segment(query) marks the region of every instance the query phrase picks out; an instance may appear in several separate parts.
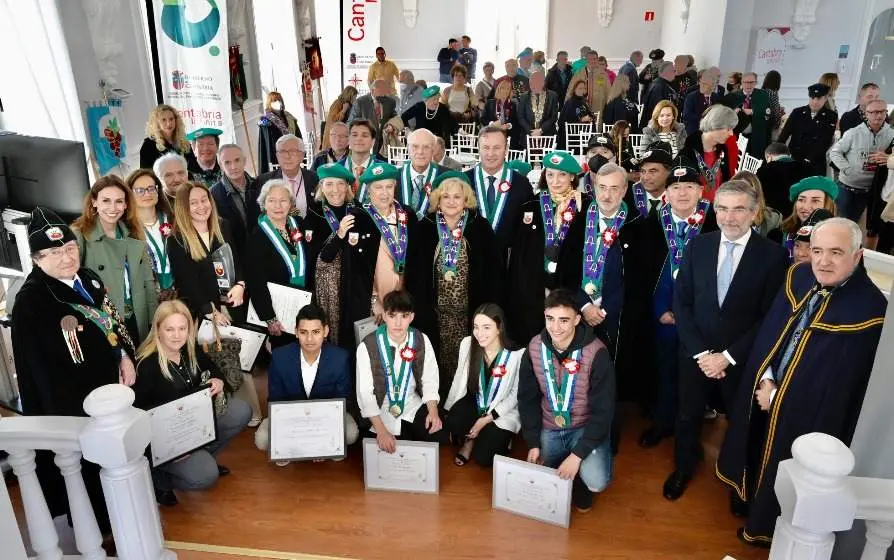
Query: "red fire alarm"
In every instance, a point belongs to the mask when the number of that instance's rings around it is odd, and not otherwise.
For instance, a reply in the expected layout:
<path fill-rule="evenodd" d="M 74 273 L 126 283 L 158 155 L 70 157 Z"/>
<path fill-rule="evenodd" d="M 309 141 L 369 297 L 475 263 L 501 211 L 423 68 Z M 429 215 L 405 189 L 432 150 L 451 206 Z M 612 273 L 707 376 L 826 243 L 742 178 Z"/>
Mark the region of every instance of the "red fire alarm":
<path fill-rule="evenodd" d="M 646 11 L 644 14 L 644 21 L 649 22 L 650 22 L 654 21 L 655 17 L 655 12 L 653 11 Z"/>

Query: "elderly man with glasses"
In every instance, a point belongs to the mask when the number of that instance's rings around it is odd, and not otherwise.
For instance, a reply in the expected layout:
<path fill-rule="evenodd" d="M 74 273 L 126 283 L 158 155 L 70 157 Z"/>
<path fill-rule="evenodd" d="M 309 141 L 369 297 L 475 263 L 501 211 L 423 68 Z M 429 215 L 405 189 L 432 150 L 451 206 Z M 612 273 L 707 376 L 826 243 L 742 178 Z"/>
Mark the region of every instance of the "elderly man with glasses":
<path fill-rule="evenodd" d="M 279 163 L 279 169 L 260 175 L 257 179 L 257 184 L 262 187 L 268 181 L 272 179 L 278 179 L 286 181 L 289 185 L 295 204 L 295 212 L 303 218 L 306 217 L 308 208 L 314 204 L 314 196 L 318 181 L 316 174 L 309 170 L 302 168 L 301 164 L 305 158 L 306 151 L 302 139 L 288 133 L 277 140 L 275 149 Z"/>

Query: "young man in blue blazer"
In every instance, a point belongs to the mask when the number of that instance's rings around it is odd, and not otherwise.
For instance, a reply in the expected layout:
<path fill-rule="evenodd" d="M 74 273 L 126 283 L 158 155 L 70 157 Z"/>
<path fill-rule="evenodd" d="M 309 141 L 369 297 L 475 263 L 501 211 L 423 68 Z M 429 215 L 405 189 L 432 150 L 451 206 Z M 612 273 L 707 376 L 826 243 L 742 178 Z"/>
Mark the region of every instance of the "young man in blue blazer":
<path fill-rule="evenodd" d="M 350 402 L 352 390 L 350 356 L 346 350 L 325 342 L 329 329 L 327 316 L 323 310 L 312 303 L 302 308 L 297 315 L 295 334 L 297 341 L 273 350 L 268 375 L 268 402 L 343 398 Z M 262 452 L 269 448 L 269 419 L 265 419 L 255 434 L 255 444 Z M 347 411 L 345 417 L 345 434 L 347 446 L 357 442 L 359 433 L 356 421 Z M 279 461 L 276 466 L 285 466 L 289 461 Z"/>

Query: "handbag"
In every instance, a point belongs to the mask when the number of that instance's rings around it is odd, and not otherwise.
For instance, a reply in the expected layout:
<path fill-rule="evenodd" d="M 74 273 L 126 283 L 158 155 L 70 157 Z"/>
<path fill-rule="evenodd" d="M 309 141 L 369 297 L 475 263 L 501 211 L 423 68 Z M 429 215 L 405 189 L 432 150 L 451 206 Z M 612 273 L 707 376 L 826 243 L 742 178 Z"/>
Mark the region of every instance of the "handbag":
<path fill-rule="evenodd" d="M 225 414 L 228 408 L 228 397 L 226 391 L 223 391 L 213 397 L 213 403 L 215 416 L 219 418 Z M 202 384 L 205 385 L 210 383 L 211 377 L 210 372 L 206 370 L 201 373 L 200 379 Z"/>
<path fill-rule="evenodd" d="M 203 342 L 202 347 L 204 351 L 219 370 L 222 375 L 228 390 L 231 394 L 239 389 L 245 380 L 241 369 L 240 354 L 242 342 L 239 338 L 222 338 L 216 322 L 212 317 L 211 323 L 214 334 L 214 343 Z M 216 308 L 212 302 L 212 310 L 216 313 Z"/>

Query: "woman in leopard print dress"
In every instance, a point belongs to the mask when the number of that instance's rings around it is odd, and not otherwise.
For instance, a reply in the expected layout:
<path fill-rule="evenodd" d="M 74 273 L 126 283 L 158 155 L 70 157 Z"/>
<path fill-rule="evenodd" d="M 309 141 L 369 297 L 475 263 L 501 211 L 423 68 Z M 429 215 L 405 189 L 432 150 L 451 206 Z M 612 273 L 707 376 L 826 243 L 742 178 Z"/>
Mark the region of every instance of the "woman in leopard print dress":
<path fill-rule="evenodd" d="M 435 181 L 430 198 L 430 214 L 416 225 L 414 250 L 408 255 L 406 285 L 415 300 L 415 326 L 428 335 L 437 353 L 439 366 L 441 403 L 445 402 L 456 371 L 460 341 L 469 334 L 472 313 L 480 304 L 488 302 L 502 304 L 500 293 L 504 277 L 501 257 L 489 222 L 475 211 L 476 199 L 468 177 L 460 171 L 443 172 Z"/>

